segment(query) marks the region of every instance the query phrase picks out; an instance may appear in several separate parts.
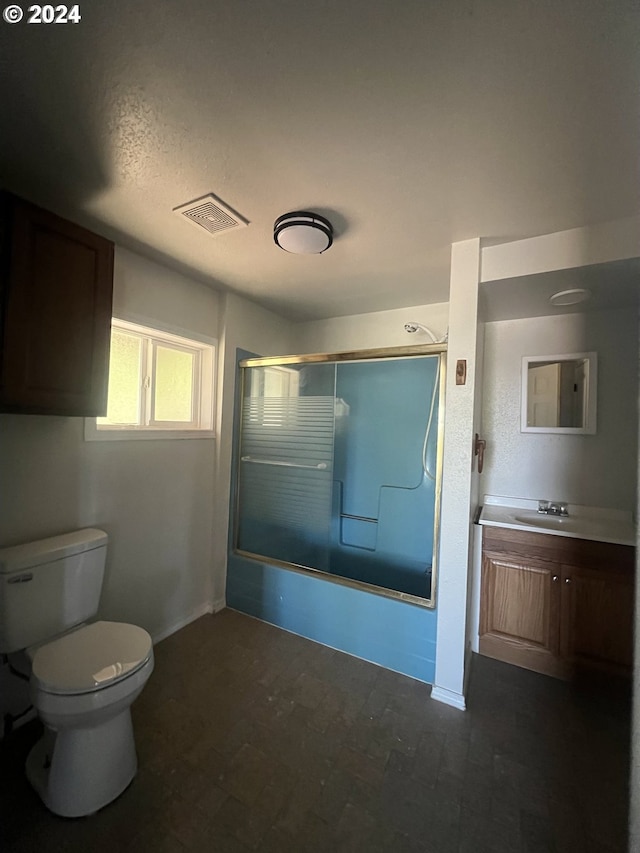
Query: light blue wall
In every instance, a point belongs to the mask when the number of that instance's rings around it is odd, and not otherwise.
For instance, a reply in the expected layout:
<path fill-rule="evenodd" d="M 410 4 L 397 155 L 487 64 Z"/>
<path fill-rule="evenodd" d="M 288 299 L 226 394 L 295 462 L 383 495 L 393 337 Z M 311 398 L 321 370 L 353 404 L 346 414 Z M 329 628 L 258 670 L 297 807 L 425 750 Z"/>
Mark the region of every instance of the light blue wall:
<path fill-rule="evenodd" d="M 435 482 L 423 473 L 423 447 L 432 399 L 434 404 L 428 456 L 429 470 L 435 471 L 438 408 L 437 393 L 438 356 L 424 358 L 338 363 L 336 370 L 336 397 L 348 406 L 348 417 L 336 417 L 334 464 L 334 495 L 330 571 L 334 574 L 353 578 L 421 597 L 430 597 L 435 505 Z"/>

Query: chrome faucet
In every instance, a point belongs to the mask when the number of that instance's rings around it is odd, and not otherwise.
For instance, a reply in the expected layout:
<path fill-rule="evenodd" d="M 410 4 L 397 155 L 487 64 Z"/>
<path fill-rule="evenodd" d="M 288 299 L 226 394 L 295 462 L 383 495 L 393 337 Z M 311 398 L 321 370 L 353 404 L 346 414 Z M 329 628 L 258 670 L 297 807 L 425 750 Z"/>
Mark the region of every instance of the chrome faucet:
<path fill-rule="evenodd" d="M 569 515 L 568 508 L 568 504 L 565 502 L 555 502 L 543 500 L 538 501 L 538 508 L 537 512 L 541 514 L 560 516 L 565 517 Z"/>

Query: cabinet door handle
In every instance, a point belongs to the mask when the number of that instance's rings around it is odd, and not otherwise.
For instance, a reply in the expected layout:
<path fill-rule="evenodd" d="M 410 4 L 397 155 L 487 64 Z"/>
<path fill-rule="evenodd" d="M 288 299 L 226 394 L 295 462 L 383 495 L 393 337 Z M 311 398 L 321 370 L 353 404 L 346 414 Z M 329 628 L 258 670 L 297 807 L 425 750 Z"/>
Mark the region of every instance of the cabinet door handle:
<path fill-rule="evenodd" d="M 552 576 L 552 581 L 554 582 L 558 582 L 559 578 L 557 575 L 553 575 L 555 576 Z"/>
<path fill-rule="evenodd" d="M 568 577 L 569 578 L 565 578 L 565 584 L 571 584 L 572 580 L 572 579 Z"/>

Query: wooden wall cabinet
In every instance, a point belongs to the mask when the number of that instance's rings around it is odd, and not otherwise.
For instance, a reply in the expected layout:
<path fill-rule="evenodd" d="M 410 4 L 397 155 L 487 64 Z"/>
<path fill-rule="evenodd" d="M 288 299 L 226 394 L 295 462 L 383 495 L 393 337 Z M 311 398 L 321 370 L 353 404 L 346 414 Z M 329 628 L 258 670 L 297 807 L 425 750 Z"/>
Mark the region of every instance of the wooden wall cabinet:
<path fill-rule="evenodd" d="M 481 593 L 479 650 L 482 654 L 560 678 L 570 678 L 578 669 L 591 668 L 626 674 L 631 672 L 633 643 L 634 547 L 484 526 Z"/>
<path fill-rule="evenodd" d="M 0 412 L 83 416 L 104 415 L 106 411 L 113 279 L 113 243 L 89 231 L 7 193 L 0 195 Z"/>

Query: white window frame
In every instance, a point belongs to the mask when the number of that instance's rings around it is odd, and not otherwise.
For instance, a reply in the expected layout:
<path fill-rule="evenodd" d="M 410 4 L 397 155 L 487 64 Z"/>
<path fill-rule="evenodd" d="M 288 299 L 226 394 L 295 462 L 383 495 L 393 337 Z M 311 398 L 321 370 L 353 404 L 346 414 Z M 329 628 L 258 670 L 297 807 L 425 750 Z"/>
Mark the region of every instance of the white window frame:
<path fill-rule="evenodd" d="M 139 422 L 135 424 L 98 424 L 96 417 L 85 418 L 85 441 L 210 438 L 216 437 L 213 427 L 215 396 L 214 378 L 216 347 L 216 341 L 210 338 L 205 341 L 192 338 L 152 326 L 143 325 L 114 317 L 111 327 L 142 340 L 142 350 L 140 380 L 141 393 Z M 194 355 L 193 395 L 192 400 L 192 422 L 161 422 L 155 419 L 155 363 L 158 346 L 184 351 Z"/>

